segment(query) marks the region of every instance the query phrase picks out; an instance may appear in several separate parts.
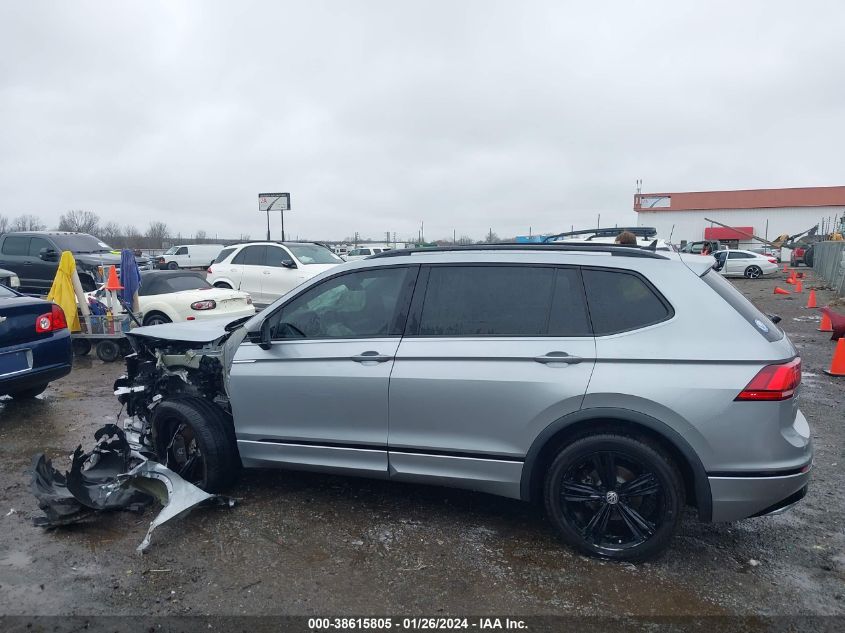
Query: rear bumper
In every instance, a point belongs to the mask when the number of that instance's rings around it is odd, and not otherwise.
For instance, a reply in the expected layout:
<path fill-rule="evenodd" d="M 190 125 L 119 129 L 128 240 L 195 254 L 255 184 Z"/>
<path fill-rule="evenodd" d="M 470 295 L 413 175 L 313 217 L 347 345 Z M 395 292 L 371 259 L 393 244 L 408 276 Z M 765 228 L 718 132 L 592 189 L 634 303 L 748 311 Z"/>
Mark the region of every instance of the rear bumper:
<path fill-rule="evenodd" d="M 54 381 L 70 373 L 71 369 L 70 363 L 42 368 L 34 369 L 26 373 L 17 375 L 6 379 L 0 379 L 0 395 L 5 395 L 28 389 Z"/>
<path fill-rule="evenodd" d="M 805 495 L 811 476 L 811 471 L 808 464 L 805 472 L 795 472 L 783 475 L 763 476 L 708 476 L 712 498 L 712 521 L 717 522 L 731 521 L 783 511 Z"/>

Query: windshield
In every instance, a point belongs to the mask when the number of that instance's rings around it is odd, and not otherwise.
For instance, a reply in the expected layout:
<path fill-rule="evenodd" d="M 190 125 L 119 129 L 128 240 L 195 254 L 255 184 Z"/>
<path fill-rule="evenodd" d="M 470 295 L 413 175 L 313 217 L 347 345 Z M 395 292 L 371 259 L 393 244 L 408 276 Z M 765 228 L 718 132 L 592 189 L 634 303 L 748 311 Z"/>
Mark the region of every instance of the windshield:
<path fill-rule="evenodd" d="M 177 246 L 173 246 L 166 250 L 164 254 L 165 255 L 170 255 L 175 254 L 179 247 Z"/>
<path fill-rule="evenodd" d="M 109 245 L 90 235 L 81 234 L 52 235 L 51 237 L 56 243 L 60 250 L 65 251 L 71 251 L 77 253 L 94 253 L 109 252 L 113 250 Z"/>
<path fill-rule="evenodd" d="M 333 253 L 327 248 L 313 244 L 284 244 L 301 263 L 306 265 L 313 264 L 334 264 L 341 263 L 343 260 Z"/>

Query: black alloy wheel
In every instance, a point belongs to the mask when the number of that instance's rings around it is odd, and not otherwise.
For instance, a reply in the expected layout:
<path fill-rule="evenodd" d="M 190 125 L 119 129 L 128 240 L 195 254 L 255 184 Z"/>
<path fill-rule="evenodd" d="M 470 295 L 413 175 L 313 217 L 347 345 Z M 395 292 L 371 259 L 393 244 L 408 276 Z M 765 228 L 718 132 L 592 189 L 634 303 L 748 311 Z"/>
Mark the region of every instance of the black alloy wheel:
<path fill-rule="evenodd" d="M 635 561 L 653 557 L 668 546 L 677 526 L 684 503 L 683 482 L 677 469 L 659 449 L 629 437 L 608 434 L 585 437 L 561 450 L 548 472 L 545 489 L 545 499 L 548 515 L 568 543 L 591 555 L 619 560 Z"/>
<path fill-rule="evenodd" d="M 753 265 L 746 268 L 744 272 L 744 277 L 751 279 L 756 279 L 762 277 L 762 270 L 759 266 Z"/>

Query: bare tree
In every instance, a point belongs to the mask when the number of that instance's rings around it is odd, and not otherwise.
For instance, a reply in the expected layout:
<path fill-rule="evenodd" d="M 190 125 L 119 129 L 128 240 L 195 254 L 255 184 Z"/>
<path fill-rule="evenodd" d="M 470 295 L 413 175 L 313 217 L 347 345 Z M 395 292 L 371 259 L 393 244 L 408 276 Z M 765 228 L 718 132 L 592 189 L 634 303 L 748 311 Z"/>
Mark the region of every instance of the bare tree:
<path fill-rule="evenodd" d="M 194 239 L 197 243 L 200 243 L 204 242 L 207 238 L 207 232 L 204 230 L 197 230 L 195 234 Z"/>
<path fill-rule="evenodd" d="M 143 237 L 140 231 L 134 225 L 126 225 L 123 230 L 123 247 L 133 249 L 142 247 Z"/>
<path fill-rule="evenodd" d="M 145 234 L 146 240 L 149 248 L 156 249 L 162 248 L 164 241 L 168 235 L 168 228 L 166 224 L 167 223 L 155 221 L 150 223 Z"/>
<path fill-rule="evenodd" d="M 15 231 L 41 231 L 46 229 L 46 225 L 41 222 L 40 218 L 31 214 L 24 214 L 17 217 L 11 222 L 10 230 Z"/>
<path fill-rule="evenodd" d="M 124 236 L 123 235 L 120 226 L 115 222 L 108 222 L 99 228 L 99 235 L 104 241 L 113 246 L 122 246 Z"/>
<path fill-rule="evenodd" d="M 95 212 L 84 210 L 70 210 L 60 216 L 58 228 L 61 231 L 67 231 L 94 234 L 98 232 L 100 220 L 99 216 Z"/>
<path fill-rule="evenodd" d="M 8 218 L 4 215 L 0 215 L 0 234 L 4 234 L 4 233 L 8 232 L 10 223 Z"/>

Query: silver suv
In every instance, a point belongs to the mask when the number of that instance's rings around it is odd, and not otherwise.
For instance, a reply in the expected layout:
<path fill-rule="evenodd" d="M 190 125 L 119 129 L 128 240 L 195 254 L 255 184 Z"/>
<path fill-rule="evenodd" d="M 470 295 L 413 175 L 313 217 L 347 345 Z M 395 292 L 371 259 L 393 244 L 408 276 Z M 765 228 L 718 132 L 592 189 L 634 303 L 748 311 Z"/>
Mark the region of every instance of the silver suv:
<path fill-rule="evenodd" d="M 128 375 L 117 384 L 139 439 L 163 462 L 210 491 L 229 485 L 241 467 L 284 467 L 458 487 L 542 503 L 563 540 L 585 553 L 620 560 L 645 560 L 668 546 L 686 504 L 696 508 L 701 521 L 730 521 L 781 511 L 806 495 L 812 459 L 810 429 L 798 406 L 800 363 L 795 347 L 777 326 L 712 269 L 712 257 L 652 252 L 634 247 L 543 244 L 393 251 L 334 268 L 294 289 L 247 322 L 173 324 L 137 329 L 129 335 L 136 353 L 128 357 Z"/>

